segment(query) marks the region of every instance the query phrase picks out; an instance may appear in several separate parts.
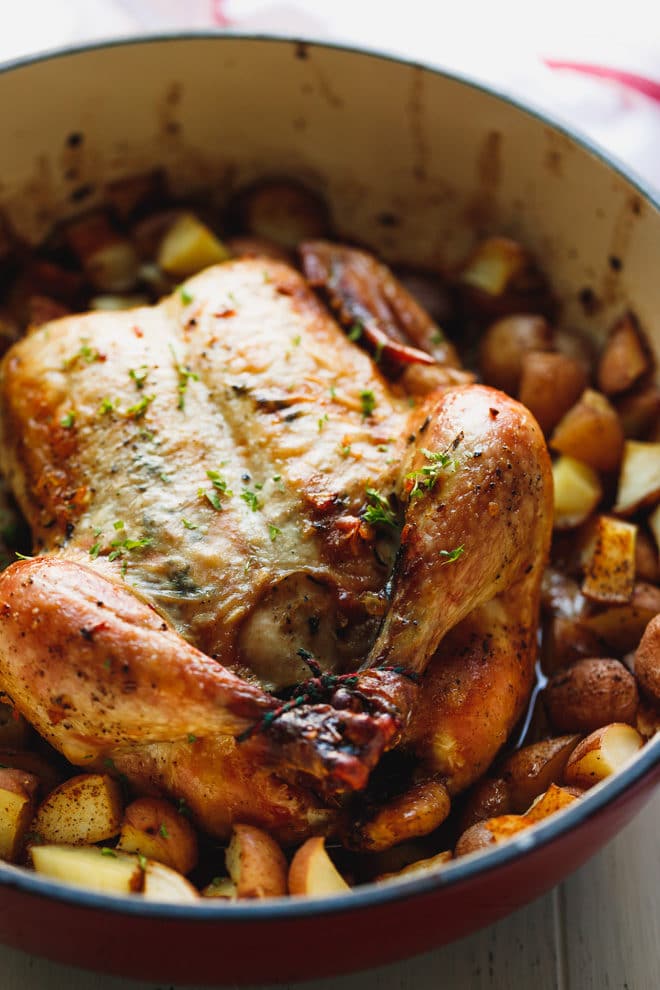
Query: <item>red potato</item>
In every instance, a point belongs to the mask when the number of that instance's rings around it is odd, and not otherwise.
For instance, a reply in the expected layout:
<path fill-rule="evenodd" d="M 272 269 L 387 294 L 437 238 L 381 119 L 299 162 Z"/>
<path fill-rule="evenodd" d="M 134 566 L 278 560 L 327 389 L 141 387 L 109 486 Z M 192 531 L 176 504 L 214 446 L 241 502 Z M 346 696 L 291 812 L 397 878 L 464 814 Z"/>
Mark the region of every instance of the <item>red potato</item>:
<path fill-rule="evenodd" d="M 537 797 L 547 791 L 550 786 L 561 781 L 568 758 L 580 739 L 578 735 L 567 735 L 561 737 L 539 741 L 519 749 L 506 759 L 499 770 L 507 784 L 512 812 L 519 813 L 526 811 Z"/>
<path fill-rule="evenodd" d="M 187 874 L 196 866 L 198 857 L 198 845 L 196 832 L 190 822 L 185 818 L 167 801 L 159 798 L 145 797 L 132 802 L 125 809 L 117 848 L 127 852 L 135 852 L 166 865 L 182 874 Z"/>
<path fill-rule="evenodd" d="M 508 782 L 502 777 L 488 779 L 482 779 L 471 788 L 462 814 L 460 831 L 465 832 L 474 825 L 489 818 L 508 813 L 512 810 L 511 799 Z"/>
<path fill-rule="evenodd" d="M 613 395 L 627 390 L 650 369 L 651 363 L 647 344 L 642 338 L 635 317 L 630 313 L 626 313 L 611 330 L 610 336 L 598 363 L 597 378 L 599 388 L 608 395 Z"/>
<path fill-rule="evenodd" d="M 597 471 L 614 471 L 620 464 L 623 452 L 624 442 L 623 428 L 615 409 L 603 394 L 591 389 L 586 389 L 576 403 L 565 414 L 555 428 L 549 442 L 551 448 L 560 453 L 577 459 Z"/>
<path fill-rule="evenodd" d="M 452 861 L 453 856 L 451 851 L 442 851 L 434 856 L 414 862 L 398 871 L 380 874 L 376 877 L 376 881 L 379 882 L 398 879 L 421 873 L 426 873 L 435 872 L 443 866 Z"/>
<path fill-rule="evenodd" d="M 613 511 L 621 515 L 627 516 L 646 506 L 654 506 L 660 498 L 660 442 L 625 441 L 616 501 Z"/>
<path fill-rule="evenodd" d="M 37 777 L 24 771 L 0 767 L 0 859 L 15 863 L 22 851 L 34 815 L 35 797 L 39 782 Z"/>
<path fill-rule="evenodd" d="M 543 694 L 543 699 L 550 719 L 556 731 L 589 733 L 609 723 L 624 721 L 634 726 L 639 699 L 635 678 L 618 660 L 606 658 L 587 658 L 576 661 L 571 666 L 553 673 Z"/>
<path fill-rule="evenodd" d="M 455 859 L 474 852 L 481 851 L 496 844 L 498 840 L 491 830 L 487 826 L 486 821 L 481 821 L 474 824 L 465 831 L 460 837 L 455 848 L 454 853 Z"/>
<path fill-rule="evenodd" d="M 530 351 L 523 354 L 518 398 L 534 414 L 545 435 L 549 435 L 561 419 L 575 403 L 588 385 L 588 378 L 584 367 L 580 362 L 561 353 L 541 351 Z"/>
<path fill-rule="evenodd" d="M 615 405 L 621 421 L 626 439 L 644 440 L 651 429 L 660 419 L 660 388 L 655 383 L 630 393 L 616 398 Z"/>
<path fill-rule="evenodd" d="M 584 572 L 584 579 L 582 585 L 582 593 L 590 600 L 609 604 L 628 602 L 632 598 L 635 575 L 635 555 L 637 527 L 629 523 L 604 515 L 599 515 L 593 521 L 587 532 L 581 555 Z"/>
<path fill-rule="evenodd" d="M 401 842 L 427 835 L 438 827 L 447 817 L 451 809 L 451 801 L 444 780 L 434 777 L 416 783 L 401 795 L 392 799 L 382 807 L 367 821 L 358 822 L 350 826 L 347 841 L 352 848 L 373 852 L 383 851 Z"/>
<path fill-rule="evenodd" d="M 552 346 L 552 329 L 543 317 L 535 315 L 520 314 L 505 317 L 490 325 L 482 338 L 480 346 L 480 367 L 485 382 L 512 395 L 517 395 L 523 371 L 523 359 L 527 352 L 549 351 Z"/>
<path fill-rule="evenodd" d="M 505 841 L 520 832 L 529 828 L 572 803 L 577 795 L 571 789 L 559 786 L 553 783 L 544 793 L 540 795 L 525 814 L 509 814 L 498 816 L 474 825 L 461 836 L 455 848 L 455 857 L 482 850 Z"/>
<path fill-rule="evenodd" d="M 66 226 L 66 235 L 68 242 L 80 261 L 93 285 L 102 292 L 126 292 L 134 287 L 138 276 L 139 260 L 133 244 L 114 229 L 106 213 L 96 212 L 72 221 Z"/>
<path fill-rule="evenodd" d="M 122 819 L 122 797 L 118 783 L 108 775 L 96 774 L 81 774 L 67 780 L 50 793 L 38 808 L 34 821 L 33 828 L 43 842 L 52 844 L 79 845 L 97 843 L 111 838 L 119 833 Z"/>
<path fill-rule="evenodd" d="M 660 582 L 660 562 L 655 542 L 643 528 L 638 528 L 635 550 L 635 576 L 637 580 L 655 583 Z M 660 506 L 657 515 L 660 523 Z"/>
<path fill-rule="evenodd" d="M 635 655 L 635 672 L 641 688 L 656 704 L 660 704 L 660 614 L 653 619 L 648 624 Z"/>
<path fill-rule="evenodd" d="M 351 889 L 335 867 L 325 849 L 324 840 L 321 836 L 308 839 L 297 851 L 290 865 L 288 877 L 288 887 L 290 895 L 323 896 L 342 893 Z"/>
<path fill-rule="evenodd" d="M 535 314 L 552 315 L 557 307 L 544 275 L 539 270 L 531 254 L 519 243 L 508 238 L 495 236 L 484 239 L 476 246 L 457 273 L 457 281 L 469 313 L 481 321 L 512 314 Z"/>
<path fill-rule="evenodd" d="M 230 877 L 236 887 L 237 897 L 257 899 L 284 896 L 287 891 L 287 864 L 283 852 L 273 838 L 266 832 L 250 825 L 236 824 L 233 828 L 231 839 L 225 855 L 226 866 Z"/>
<path fill-rule="evenodd" d="M 636 729 L 625 723 L 612 723 L 598 729 L 580 742 L 571 755 L 567 763 L 564 775 L 565 784 L 587 789 L 619 770 L 629 762 L 643 744 L 643 739 Z"/>
<path fill-rule="evenodd" d="M 598 475 L 593 468 L 571 456 L 563 455 L 554 462 L 552 468 L 554 488 L 554 525 L 556 529 L 572 529 L 584 523 L 602 499 L 603 489 Z"/>
<path fill-rule="evenodd" d="M 644 582 L 636 582 L 630 602 L 596 609 L 583 615 L 581 623 L 586 631 L 596 636 L 602 644 L 614 653 L 622 656 L 636 649 L 647 625 L 660 611 L 660 588 Z"/>
<path fill-rule="evenodd" d="M 330 224 L 327 206 L 318 195 L 300 184 L 287 179 L 273 179 L 260 182 L 240 192 L 232 205 L 231 209 L 241 227 L 251 236 L 271 241 L 288 249 L 295 250 L 301 242 L 326 237 Z"/>
<path fill-rule="evenodd" d="M 637 714 L 636 727 L 641 736 L 646 740 L 653 738 L 656 734 L 660 732 L 660 705 L 653 704 L 646 699 L 642 698 L 639 705 Z"/>
<path fill-rule="evenodd" d="M 62 773 L 53 763 L 38 753 L 30 750 L 3 749 L 0 752 L 0 766 L 22 770 L 34 775 L 39 781 L 39 790 L 40 796 L 44 797 L 57 787 L 62 781 Z"/>

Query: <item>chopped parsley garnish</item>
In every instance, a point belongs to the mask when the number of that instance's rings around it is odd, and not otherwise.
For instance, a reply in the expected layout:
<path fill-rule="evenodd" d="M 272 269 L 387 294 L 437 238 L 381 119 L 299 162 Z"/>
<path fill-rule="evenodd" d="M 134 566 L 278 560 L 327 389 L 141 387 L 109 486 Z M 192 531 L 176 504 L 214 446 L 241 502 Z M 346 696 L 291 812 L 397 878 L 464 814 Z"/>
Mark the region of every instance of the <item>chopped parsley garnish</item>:
<path fill-rule="evenodd" d="M 101 854 L 108 857 L 117 858 L 118 856 L 117 852 L 113 849 L 109 847 L 101 847 Z"/>
<path fill-rule="evenodd" d="M 331 386 L 329 390 L 330 396 L 333 401 L 336 397 L 336 390 L 334 386 Z"/>
<path fill-rule="evenodd" d="M 193 302 L 194 296 L 187 290 L 185 286 L 181 286 L 179 290 L 179 294 L 181 301 L 185 306 L 189 305 Z"/>
<path fill-rule="evenodd" d="M 14 551 L 16 558 L 22 560 L 29 560 L 34 559 L 32 556 L 23 554 L 18 551 Z"/>
<path fill-rule="evenodd" d="M 146 857 L 141 853 L 138 852 L 137 855 L 138 864 L 143 871 L 147 870 L 148 861 Z"/>
<path fill-rule="evenodd" d="M 191 733 L 187 735 L 187 741 L 191 744 L 195 743 L 197 740 L 197 736 Z"/>
<path fill-rule="evenodd" d="M 242 491 L 240 495 L 241 499 L 248 505 L 253 512 L 257 511 L 261 506 L 257 493 L 246 489 L 247 490 Z"/>
<path fill-rule="evenodd" d="M 181 410 L 185 409 L 185 394 L 190 380 L 199 381 L 199 375 L 188 367 L 181 364 L 172 345 L 170 345 L 170 350 L 179 379 L 177 387 L 178 393 L 178 400 L 177 407 Z"/>
<path fill-rule="evenodd" d="M 342 457 L 348 457 L 351 452 L 351 444 L 346 444 L 340 447 L 340 453 Z"/>
<path fill-rule="evenodd" d="M 75 422 L 76 415 L 74 411 L 71 410 L 64 414 L 60 420 L 60 425 L 64 428 L 68 429 L 72 428 Z"/>
<path fill-rule="evenodd" d="M 446 550 L 440 550 L 439 555 L 444 558 L 443 565 L 452 563 L 458 560 L 464 554 L 464 546 L 462 545 L 450 551 Z"/>
<path fill-rule="evenodd" d="M 281 533 L 281 529 L 273 524 L 269 524 L 268 528 L 271 541 L 274 541 Z"/>
<path fill-rule="evenodd" d="M 111 413 L 115 411 L 116 405 L 109 397 L 104 397 L 101 402 L 99 406 L 98 411 L 100 415 L 106 415 Z"/>
<path fill-rule="evenodd" d="M 207 476 L 217 490 L 228 497 L 231 497 L 233 494 L 232 490 L 228 487 L 227 483 L 223 476 L 218 472 L 214 470 L 207 470 Z"/>
<path fill-rule="evenodd" d="M 443 343 L 445 340 L 445 336 L 442 330 L 438 326 L 434 331 L 430 339 L 430 343 L 437 345 Z"/>
<path fill-rule="evenodd" d="M 210 491 L 199 488 L 198 491 L 198 496 L 207 500 L 216 511 L 223 511 L 223 506 L 217 491 L 211 490 Z"/>
<path fill-rule="evenodd" d="M 143 395 L 138 402 L 126 410 L 126 415 L 136 420 L 142 418 L 145 414 L 149 406 L 154 400 L 156 398 L 155 393 L 151 395 Z"/>
<path fill-rule="evenodd" d="M 277 474 L 279 475 L 272 476 L 274 477 L 272 479 L 274 483 L 277 483 L 281 481 L 281 475 Z"/>
<path fill-rule="evenodd" d="M 292 337 L 292 342 L 293 346 L 299 346 L 301 343 L 301 335 L 296 335 L 293 339 Z"/>
<path fill-rule="evenodd" d="M 349 330 L 347 335 L 349 340 L 355 341 L 359 340 L 362 335 L 363 331 L 363 326 L 359 323 L 354 323 Z"/>
<path fill-rule="evenodd" d="M 372 390 L 362 390 L 360 393 L 360 398 L 362 406 L 362 413 L 365 418 L 371 415 L 376 405 L 376 401 L 375 396 Z"/>
<path fill-rule="evenodd" d="M 383 341 L 378 341 L 375 348 L 373 359 L 376 364 L 380 362 L 385 345 Z"/>
<path fill-rule="evenodd" d="M 177 810 L 179 814 L 185 817 L 190 817 L 190 810 L 184 798 L 179 798 L 177 806 Z"/>
<path fill-rule="evenodd" d="M 149 372 L 148 366 L 144 364 L 137 369 L 130 369 L 128 373 L 135 385 L 137 390 L 142 390 L 146 382 Z"/>
<path fill-rule="evenodd" d="M 124 520 L 118 520 L 113 523 L 113 527 L 115 530 L 119 530 L 123 529 L 125 525 L 123 521 Z"/>
<path fill-rule="evenodd" d="M 366 493 L 370 503 L 364 510 L 362 514 L 365 521 L 373 525 L 377 525 L 381 524 L 396 528 L 398 524 L 397 519 L 388 499 L 374 488 L 367 488 Z"/>
<path fill-rule="evenodd" d="M 196 530 L 198 527 L 187 519 L 183 517 L 182 521 L 184 528 L 188 529 L 189 530 Z"/>
<path fill-rule="evenodd" d="M 137 538 L 126 538 L 122 539 L 116 538 L 109 544 L 112 548 L 108 556 L 109 561 L 113 561 L 124 556 L 125 551 L 129 551 L 141 550 L 153 544 L 153 540 L 151 537 Z M 120 526 L 123 527 L 123 522 Z M 114 527 L 117 528 L 117 523 Z"/>
<path fill-rule="evenodd" d="M 327 413 L 318 419 L 318 431 L 321 432 L 329 419 L 328 415 Z"/>
<path fill-rule="evenodd" d="M 169 833 L 165 823 L 161 823 L 159 827 L 159 832 L 160 836 L 166 839 L 169 838 Z"/>
<path fill-rule="evenodd" d="M 456 460 L 448 451 L 434 452 L 422 447 L 422 452 L 429 463 L 425 464 L 421 469 L 408 473 L 405 479 L 405 487 L 411 500 L 422 497 L 433 489 L 442 471 L 447 470 L 452 472 L 456 470 Z"/>
<path fill-rule="evenodd" d="M 89 549 L 89 554 L 92 559 L 96 559 L 98 557 L 101 547 L 101 543 L 97 542 Z"/>
<path fill-rule="evenodd" d="M 79 360 L 89 364 L 99 361 L 106 360 L 96 349 L 90 346 L 89 339 L 83 337 L 80 342 L 80 349 L 71 357 L 64 361 L 63 366 L 63 370 L 67 370 L 73 367 Z"/>

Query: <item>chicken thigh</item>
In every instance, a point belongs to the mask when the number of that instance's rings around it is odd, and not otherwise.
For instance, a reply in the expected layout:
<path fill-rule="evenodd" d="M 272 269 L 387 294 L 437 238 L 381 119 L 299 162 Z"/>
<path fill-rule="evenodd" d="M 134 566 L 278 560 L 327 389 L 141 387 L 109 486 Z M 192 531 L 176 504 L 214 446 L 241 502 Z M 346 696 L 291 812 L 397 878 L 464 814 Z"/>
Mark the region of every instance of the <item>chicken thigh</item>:
<path fill-rule="evenodd" d="M 345 334 L 298 271 L 276 260 L 252 258 L 211 267 L 153 308 L 65 317 L 36 329 L 5 356 L 2 385 L 2 468 L 32 529 L 35 558 L 16 562 L 0 575 L 0 687 L 37 730 L 73 763 L 88 768 L 110 762 L 141 792 L 164 793 L 186 801 L 200 826 L 223 838 L 235 820 L 264 825 L 285 842 L 337 828 L 343 795 L 363 789 L 384 752 L 400 745 L 455 792 L 485 771 L 522 710 L 532 682 L 540 579 L 547 554 L 552 514 L 549 462 L 543 436 L 529 413 L 514 400 L 431 361 L 427 386 L 409 394 L 406 375 L 388 382 L 374 359 Z M 397 342 L 399 360 L 415 362 L 415 351 Z M 360 314 L 367 327 L 371 305 Z"/>

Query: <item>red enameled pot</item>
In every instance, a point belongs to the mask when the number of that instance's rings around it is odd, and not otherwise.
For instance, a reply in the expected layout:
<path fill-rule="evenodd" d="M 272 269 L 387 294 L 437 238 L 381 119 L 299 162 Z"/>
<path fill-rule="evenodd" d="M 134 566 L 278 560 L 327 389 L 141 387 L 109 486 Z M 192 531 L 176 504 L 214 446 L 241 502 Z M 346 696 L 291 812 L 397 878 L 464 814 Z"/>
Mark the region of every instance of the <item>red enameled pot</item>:
<path fill-rule="evenodd" d="M 55 54 L 4 67 L 0 74 L 0 205 L 23 236 L 38 240 L 55 220 L 100 200 L 104 181 L 164 166 L 175 190 L 204 188 L 220 199 L 252 179 L 271 174 L 298 177 L 328 199 L 337 228 L 368 244 L 389 260 L 440 268 L 451 265 L 485 232 L 516 236 L 536 253 L 563 303 L 562 323 L 598 337 L 627 305 L 633 307 L 660 358 L 660 278 L 660 206 L 651 193 L 599 152 L 537 114 L 493 92 L 429 68 L 346 48 L 278 39 L 206 35 L 135 40 Z M 172 905 L 88 893 L 12 867 L 0 865 L 0 941 L 51 959 L 143 979 L 214 984 L 272 982 L 324 976 L 392 961 L 449 941 L 489 923 L 549 889 L 593 854 L 643 806 L 660 780 L 660 737 L 655 737 L 623 771 L 550 820 L 491 851 L 459 859 L 437 874 L 361 889 L 330 899 Z"/>

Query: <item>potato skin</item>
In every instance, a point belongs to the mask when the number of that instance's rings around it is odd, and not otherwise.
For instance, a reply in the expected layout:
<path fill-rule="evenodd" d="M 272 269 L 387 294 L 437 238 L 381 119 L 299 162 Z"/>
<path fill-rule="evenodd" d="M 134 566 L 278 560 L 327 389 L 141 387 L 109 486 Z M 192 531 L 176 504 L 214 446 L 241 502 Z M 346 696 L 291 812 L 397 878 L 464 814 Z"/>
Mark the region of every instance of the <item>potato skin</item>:
<path fill-rule="evenodd" d="M 502 777 L 488 779 L 482 779 L 471 790 L 463 811 L 461 822 L 461 832 L 465 832 L 473 826 L 490 818 L 511 812 L 511 797 L 507 781 Z"/>
<path fill-rule="evenodd" d="M 648 624 L 635 655 L 635 672 L 641 688 L 655 703 L 660 703 L 660 615 L 656 615 Z"/>
<path fill-rule="evenodd" d="M 615 471 L 621 462 L 624 446 L 624 432 L 616 410 L 602 393 L 587 388 L 580 398 L 565 414 L 555 428 L 550 439 L 550 447 L 560 453 L 577 459 L 598 471 Z"/>
<path fill-rule="evenodd" d="M 627 390 L 643 375 L 649 370 L 651 364 L 648 354 L 646 343 L 642 340 L 635 317 L 630 313 L 626 313 L 612 329 L 606 346 L 600 358 L 597 373 L 599 388 L 607 394 L 613 395 Z"/>
<path fill-rule="evenodd" d="M 484 821 L 480 821 L 468 828 L 460 837 L 455 847 L 454 854 L 456 858 L 484 849 L 496 844 L 496 837 L 487 827 Z"/>
<path fill-rule="evenodd" d="M 526 314 L 519 314 L 505 317 L 491 324 L 482 338 L 480 349 L 480 367 L 485 382 L 508 393 L 513 396 L 517 394 L 522 372 L 524 354 L 529 351 L 549 351 L 552 346 L 552 331 L 548 323 L 542 316 Z"/>
<path fill-rule="evenodd" d="M 618 660 L 607 658 L 585 658 L 555 672 L 551 677 L 544 693 L 544 701 L 550 720 L 557 731 L 565 732 L 590 733 L 603 726 L 615 722 L 625 722 L 634 726 L 639 699 L 635 678 Z"/>
<path fill-rule="evenodd" d="M 502 775 L 507 784 L 510 797 L 510 811 L 520 814 L 527 811 L 535 800 L 561 779 L 567 762 L 571 753 L 579 741 L 579 735 L 572 734 L 551 739 L 541 740 L 526 746 L 511 754 L 505 761 L 501 768 Z"/>
<path fill-rule="evenodd" d="M 576 360 L 563 354 L 544 351 L 530 351 L 523 356 L 520 381 L 519 400 L 533 413 L 545 435 L 550 433 L 568 410 L 575 404 L 588 384 L 587 374 L 583 366 Z"/>

